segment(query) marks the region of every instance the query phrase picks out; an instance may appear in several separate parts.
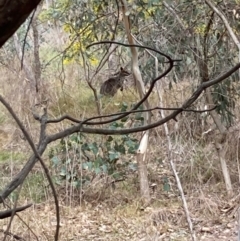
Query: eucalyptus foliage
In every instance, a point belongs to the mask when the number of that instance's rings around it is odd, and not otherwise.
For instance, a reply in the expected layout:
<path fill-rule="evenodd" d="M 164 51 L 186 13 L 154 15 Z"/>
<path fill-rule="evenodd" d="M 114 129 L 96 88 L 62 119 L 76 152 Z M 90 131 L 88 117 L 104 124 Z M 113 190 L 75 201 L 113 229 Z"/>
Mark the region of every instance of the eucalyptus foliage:
<path fill-rule="evenodd" d="M 175 68 L 169 78 L 169 86 L 174 82 L 185 80 L 193 81 L 196 85 L 203 81 L 199 73 L 199 61 L 207 62 L 208 72 L 208 78 L 212 78 L 218 75 L 238 61 L 238 56 L 237 49 L 228 34 L 222 21 L 212 11 L 204 1 L 194 1 L 178 0 L 172 1 L 142 0 L 128 1 L 128 10 L 127 14 L 131 21 L 131 32 L 140 44 L 146 45 L 159 49 L 175 58 L 182 60 Z M 82 64 L 87 62 L 89 65 L 97 66 L 108 49 L 107 45 L 101 45 L 97 48 L 86 49 L 87 46 L 93 42 L 105 40 L 117 40 L 125 43 L 125 32 L 124 32 L 121 8 L 121 1 L 100 1 L 60 0 L 55 2 L 54 7 L 42 13 L 42 18 L 60 22 L 62 27 L 69 37 L 69 42 L 66 50 L 64 53 L 65 63 L 76 61 Z M 235 98 L 228 91 L 230 84 L 233 89 L 232 81 L 237 77 L 233 75 L 220 86 L 214 88 L 214 98 L 215 104 L 218 104 L 218 112 L 222 115 L 223 121 L 231 125 Z M 231 0 L 227 1 L 214 1 L 218 9 L 223 12 L 235 32 L 239 32 L 239 9 L 237 0 Z M 142 50 L 139 50 L 141 61 L 141 68 L 145 83 L 149 83 L 155 76 L 155 60 L 149 54 Z M 158 71 L 161 72 L 164 67 L 163 60 L 160 56 L 156 56 L 159 61 Z M 125 51 L 125 55 L 129 53 L 127 49 L 119 47 L 117 51 Z"/>

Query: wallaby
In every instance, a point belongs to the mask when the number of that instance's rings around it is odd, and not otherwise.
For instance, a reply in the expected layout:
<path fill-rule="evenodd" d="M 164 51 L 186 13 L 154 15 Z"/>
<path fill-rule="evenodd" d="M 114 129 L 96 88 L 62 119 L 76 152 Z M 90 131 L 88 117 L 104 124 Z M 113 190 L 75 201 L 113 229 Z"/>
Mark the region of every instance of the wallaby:
<path fill-rule="evenodd" d="M 124 90 L 123 89 L 123 87 L 124 77 L 130 75 L 130 73 L 125 70 L 121 67 L 119 72 L 115 74 L 115 77 L 112 77 L 105 81 L 101 86 L 100 90 L 100 94 L 104 95 L 108 95 L 113 96 L 117 93 L 118 89 Z"/>

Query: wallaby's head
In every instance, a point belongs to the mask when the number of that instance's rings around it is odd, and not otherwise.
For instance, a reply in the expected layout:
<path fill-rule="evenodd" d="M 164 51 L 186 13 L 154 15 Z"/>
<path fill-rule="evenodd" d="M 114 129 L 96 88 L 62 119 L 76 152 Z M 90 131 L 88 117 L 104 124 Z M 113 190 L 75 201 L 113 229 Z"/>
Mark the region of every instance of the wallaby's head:
<path fill-rule="evenodd" d="M 124 76 L 128 76 L 131 74 L 123 68 L 121 66 L 120 71 L 119 73 L 118 71 L 119 76 L 124 77 Z"/>

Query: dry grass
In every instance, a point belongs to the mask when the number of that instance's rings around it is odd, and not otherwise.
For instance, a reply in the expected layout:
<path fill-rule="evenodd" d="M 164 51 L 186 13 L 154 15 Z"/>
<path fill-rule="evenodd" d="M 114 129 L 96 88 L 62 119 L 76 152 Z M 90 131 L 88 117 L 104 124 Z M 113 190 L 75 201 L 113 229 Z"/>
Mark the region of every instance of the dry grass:
<path fill-rule="evenodd" d="M 61 224 L 61 229 L 60 240 L 104 240 L 154 240 L 149 238 L 154 236 L 155 231 L 156 233 L 156 227 L 148 222 L 151 222 L 147 216 L 151 215 L 150 219 L 156 219 L 150 210 L 142 213 L 135 210 L 135 207 L 128 206 L 127 208 L 122 208 L 121 212 L 119 211 L 120 207 L 113 209 L 110 208 L 106 205 L 100 204 L 94 207 L 90 205 L 86 205 L 85 208 L 79 207 L 74 207 L 70 208 L 66 207 L 61 207 L 61 215 L 62 219 Z M 17 234 L 27 240 L 35 240 L 36 236 L 41 240 L 52 240 L 53 238 L 52 234 L 55 228 L 56 222 L 53 216 L 54 214 L 54 210 L 52 210 L 51 203 L 44 203 L 44 204 L 36 206 L 30 209 L 31 215 L 24 214 L 20 215 L 31 228 L 35 235 L 32 234 L 24 224 L 16 220 L 12 226 Z M 129 209 L 134 209 L 133 214 L 129 216 Z M 159 231 L 165 233 L 164 227 Z M 4 228 L 7 223 L 1 222 Z M 187 240 L 186 238 L 180 240 Z"/>
<path fill-rule="evenodd" d="M 155 183 L 158 187 L 151 193 L 153 202 L 149 208 L 143 208 L 139 199 L 139 189 L 137 181 L 137 173 L 128 176 L 124 182 L 118 183 L 115 189 L 105 185 L 106 179 L 100 178 L 84 191 L 84 196 L 77 190 L 69 191 L 69 184 L 60 187 L 56 185 L 61 205 L 61 240 L 190 240 L 188 229 L 175 181 L 169 168 L 166 140 L 163 129 L 159 127 L 152 131 L 149 148 L 148 163 L 150 184 Z M 234 224 L 233 213 L 223 211 L 225 207 L 233 210 L 240 200 L 236 199 L 227 207 L 229 198 L 226 197 L 222 174 L 217 155 L 212 142 L 218 132 L 214 131 L 204 137 L 202 133 L 210 128 L 212 123 L 208 117 L 204 123 L 197 113 L 184 113 L 178 117 L 178 122 L 171 121 L 168 124 L 173 145 L 174 158 L 180 178 L 182 182 L 193 221 L 199 236 L 206 240 L 213 234 L 218 237 L 214 231 L 204 233 L 200 227 L 209 227 L 209 223 L 213 226 L 234 232 Z M 12 232 L 21 236 L 28 240 L 37 240 L 30 230 L 41 240 L 52 240 L 56 222 L 52 196 L 40 165 L 36 165 L 22 188 L 19 203 L 34 202 L 35 206 L 20 214 L 26 225 L 16 218 L 12 226 Z M 97 115 L 97 109 L 93 94 L 85 82 L 76 77 L 75 73 L 70 65 L 63 86 L 56 76 L 44 87 L 45 97 L 49 98 L 49 118 L 54 118 L 64 114 L 68 114 L 80 119 Z M 27 143 L 22 139 L 17 127 L 5 110 L 1 106 L 0 117 L 0 146 L 1 184 L 2 188 L 23 166 L 30 152 Z M 33 137 L 38 137 L 39 125 L 32 117 L 30 109 L 34 102 L 35 96 L 29 89 L 28 83 L 7 72 L 1 72 L 6 79 L 0 90 L 4 94 Z M 130 88 L 119 93 L 113 98 L 101 98 L 102 114 L 108 114 L 118 111 L 122 103 L 126 102 L 129 107 L 139 99 L 134 91 Z M 176 107 L 180 105 L 192 91 L 192 82 L 186 80 L 173 86 L 173 89 L 164 91 L 165 106 Z M 234 186 L 239 185 L 236 159 L 239 155 L 239 148 L 235 148 L 239 138 L 235 129 L 235 135 L 228 136 L 229 150 L 229 168 Z M 47 131 L 51 133 L 61 130 L 70 125 L 69 121 L 59 125 L 50 125 Z M 153 107 L 157 105 L 158 101 L 156 93 L 151 96 L 150 101 Z M 170 186 L 170 190 L 166 191 L 164 186 L 167 180 Z M 7 225 L 8 219 L 1 221 L 3 229 Z M 9 203 L 13 203 L 16 193 L 10 197 Z M 47 153 L 44 160 L 50 167 Z M 159 115 L 154 113 L 153 120 L 159 119 Z M 195 107 L 202 107 L 201 99 Z M 233 225 L 226 228 L 227 223 Z M 98 80 L 94 81 L 98 87 Z M 12 87 L 16 90 L 13 94 Z"/>
<path fill-rule="evenodd" d="M 123 202 L 123 188 L 120 183 L 117 189 L 111 191 L 111 195 L 105 197 L 105 200 L 100 200 L 96 203 L 84 200 L 80 205 L 67 206 L 63 203 L 60 204 L 61 216 L 61 225 L 60 240 L 132 240 L 136 241 L 141 240 L 181 240 L 190 240 L 188 229 L 184 212 L 181 206 L 181 202 L 178 197 L 171 192 L 167 194 L 158 190 L 158 194 L 162 197 L 155 199 L 149 207 L 143 208 L 140 201 L 135 197 L 137 190 L 128 192 L 127 201 Z M 187 194 L 188 202 L 196 230 L 198 230 L 199 238 L 205 236 L 205 240 L 215 232 L 214 226 L 226 231 L 230 229 L 233 235 L 235 225 L 226 215 L 227 212 L 236 206 L 236 200 L 227 206 L 227 200 L 213 194 L 207 195 L 208 190 L 201 190 L 200 195 L 194 194 Z M 39 240 L 53 240 L 53 236 L 56 224 L 54 207 L 49 195 L 49 199 L 35 205 L 27 211 L 21 213 L 20 215 L 25 224 L 17 216 L 14 220 L 11 231 L 15 234 L 22 237 L 26 240 L 37 240 L 36 235 Z M 4 220 L 0 222 L 4 229 L 8 223 L 8 220 Z M 218 236 L 217 232 L 212 240 L 230 240 L 225 238 L 219 239 L 215 238 Z M 202 231 L 203 226 L 206 230 L 211 229 L 210 233 Z M 235 238 L 228 234 L 227 238 Z"/>

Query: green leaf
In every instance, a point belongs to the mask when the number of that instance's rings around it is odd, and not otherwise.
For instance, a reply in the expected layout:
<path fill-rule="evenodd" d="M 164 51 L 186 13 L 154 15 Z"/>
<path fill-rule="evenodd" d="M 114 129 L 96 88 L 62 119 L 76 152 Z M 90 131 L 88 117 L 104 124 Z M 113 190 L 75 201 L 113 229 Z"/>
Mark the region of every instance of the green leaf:
<path fill-rule="evenodd" d="M 102 167 L 102 169 L 104 173 L 108 173 L 108 167 L 105 163 Z"/>
<path fill-rule="evenodd" d="M 60 162 L 59 158 L 56 156 L 54 156 L 51 160 L 52 162 L 55 166 L 59 164 Z"/>
<path fill-rule="evenodd" d="M 164 183 L 164 191 L 169 192 L 170 191 L 170 187 L 169 183 Z"/>
<path fill-rule="evenodd" d="M 135 153 L 139 145 L 136 141 L 136 139 L 130 139 L 124 143 L 127 145 L 128 149 L 128 153 L 133 154 Z"/>
<path fill-rule="evenodd" d="M 121 173 L 117 172 L 116 172 L 112 174 L 112 177 L 115 179 L 120 179 L 122 177 Z"/>
<path fill-rule="evenodd" d="M 170 186 L 168 177 L 165 176 L 163 179 L 164 186 L 163 184 L 164 191 L 168 191 L 166 192 L 170 191 Z"/>
<path fill-rule="evenodd" d="M 78 188 L 82 187 L 81 186 L 81 182 L 78 180 L 76 180 L 71 183 L 73 187 Z"/>
<path fill-rule="evenodd" d="M 95 172 L 96 174 L 100 174 L 101 172 L 101 170 L 98 166 L 96 169 L 95 167 Z"/>
<path fill-rule="evenodd" d="M 119 159 L 120 156 L 118 152 L 109 152 L 109 160 L 111 161 Z"/>
<path fill-rule="evenodd" d="M 85 143 L 81 146 L 81 150 L 84 151 L 90 151 L 89 145 L 86 143 Z"/>
<path fill-rule="evenodd" d="M 93 162 L 86 162 L 82 164 L 82 167 L 83 169 L 91 171 L 93 167 Z"/>
<path fill-rule="evenodd" d="M 98 167 L 102 165 L 104 160 L 103 159 L 101 156 L 97 156 L 97 157 L 94 162 L 96 168 L 97 167 Z"/>
<path fill-rule="evenodd" d="M 91 144 L 89 144 L 89 148 L 91 152 L 92 151 L 95 155 L 98 153 L 98 146 L 96 142 L 95 142 Z"/>
<path fill-rule="evenodd" d="M 115 144 L 114 148 L 116 151 L 122 153 L 120 154 L 125 154 L 126 153 L 126 149 L 123 143 L 119 145 L 115 142 Z"/>
<path fill-rule="evenodd" d="M 141 120 L 141 122 L 144 118 L 143 119 L 143 114 L 140 112 L 139 112 L 135 114 L 135 120 Z M 143 110 L 143 106 L 141 106 L 137 109 L 139 110 Z"/>
<path fill-rule="evenodd" d="M 125 112 L 127 109 L 128 108 L 128 104 L 125 102 L 123 102 L 121 108 L 121 112 Z"/>
<path fill-rule="evenodd" d="M 119 126 L 117 122 L 112 122 L 110 125 L 110 129 L 114 130 L 118 128 Z"/>

